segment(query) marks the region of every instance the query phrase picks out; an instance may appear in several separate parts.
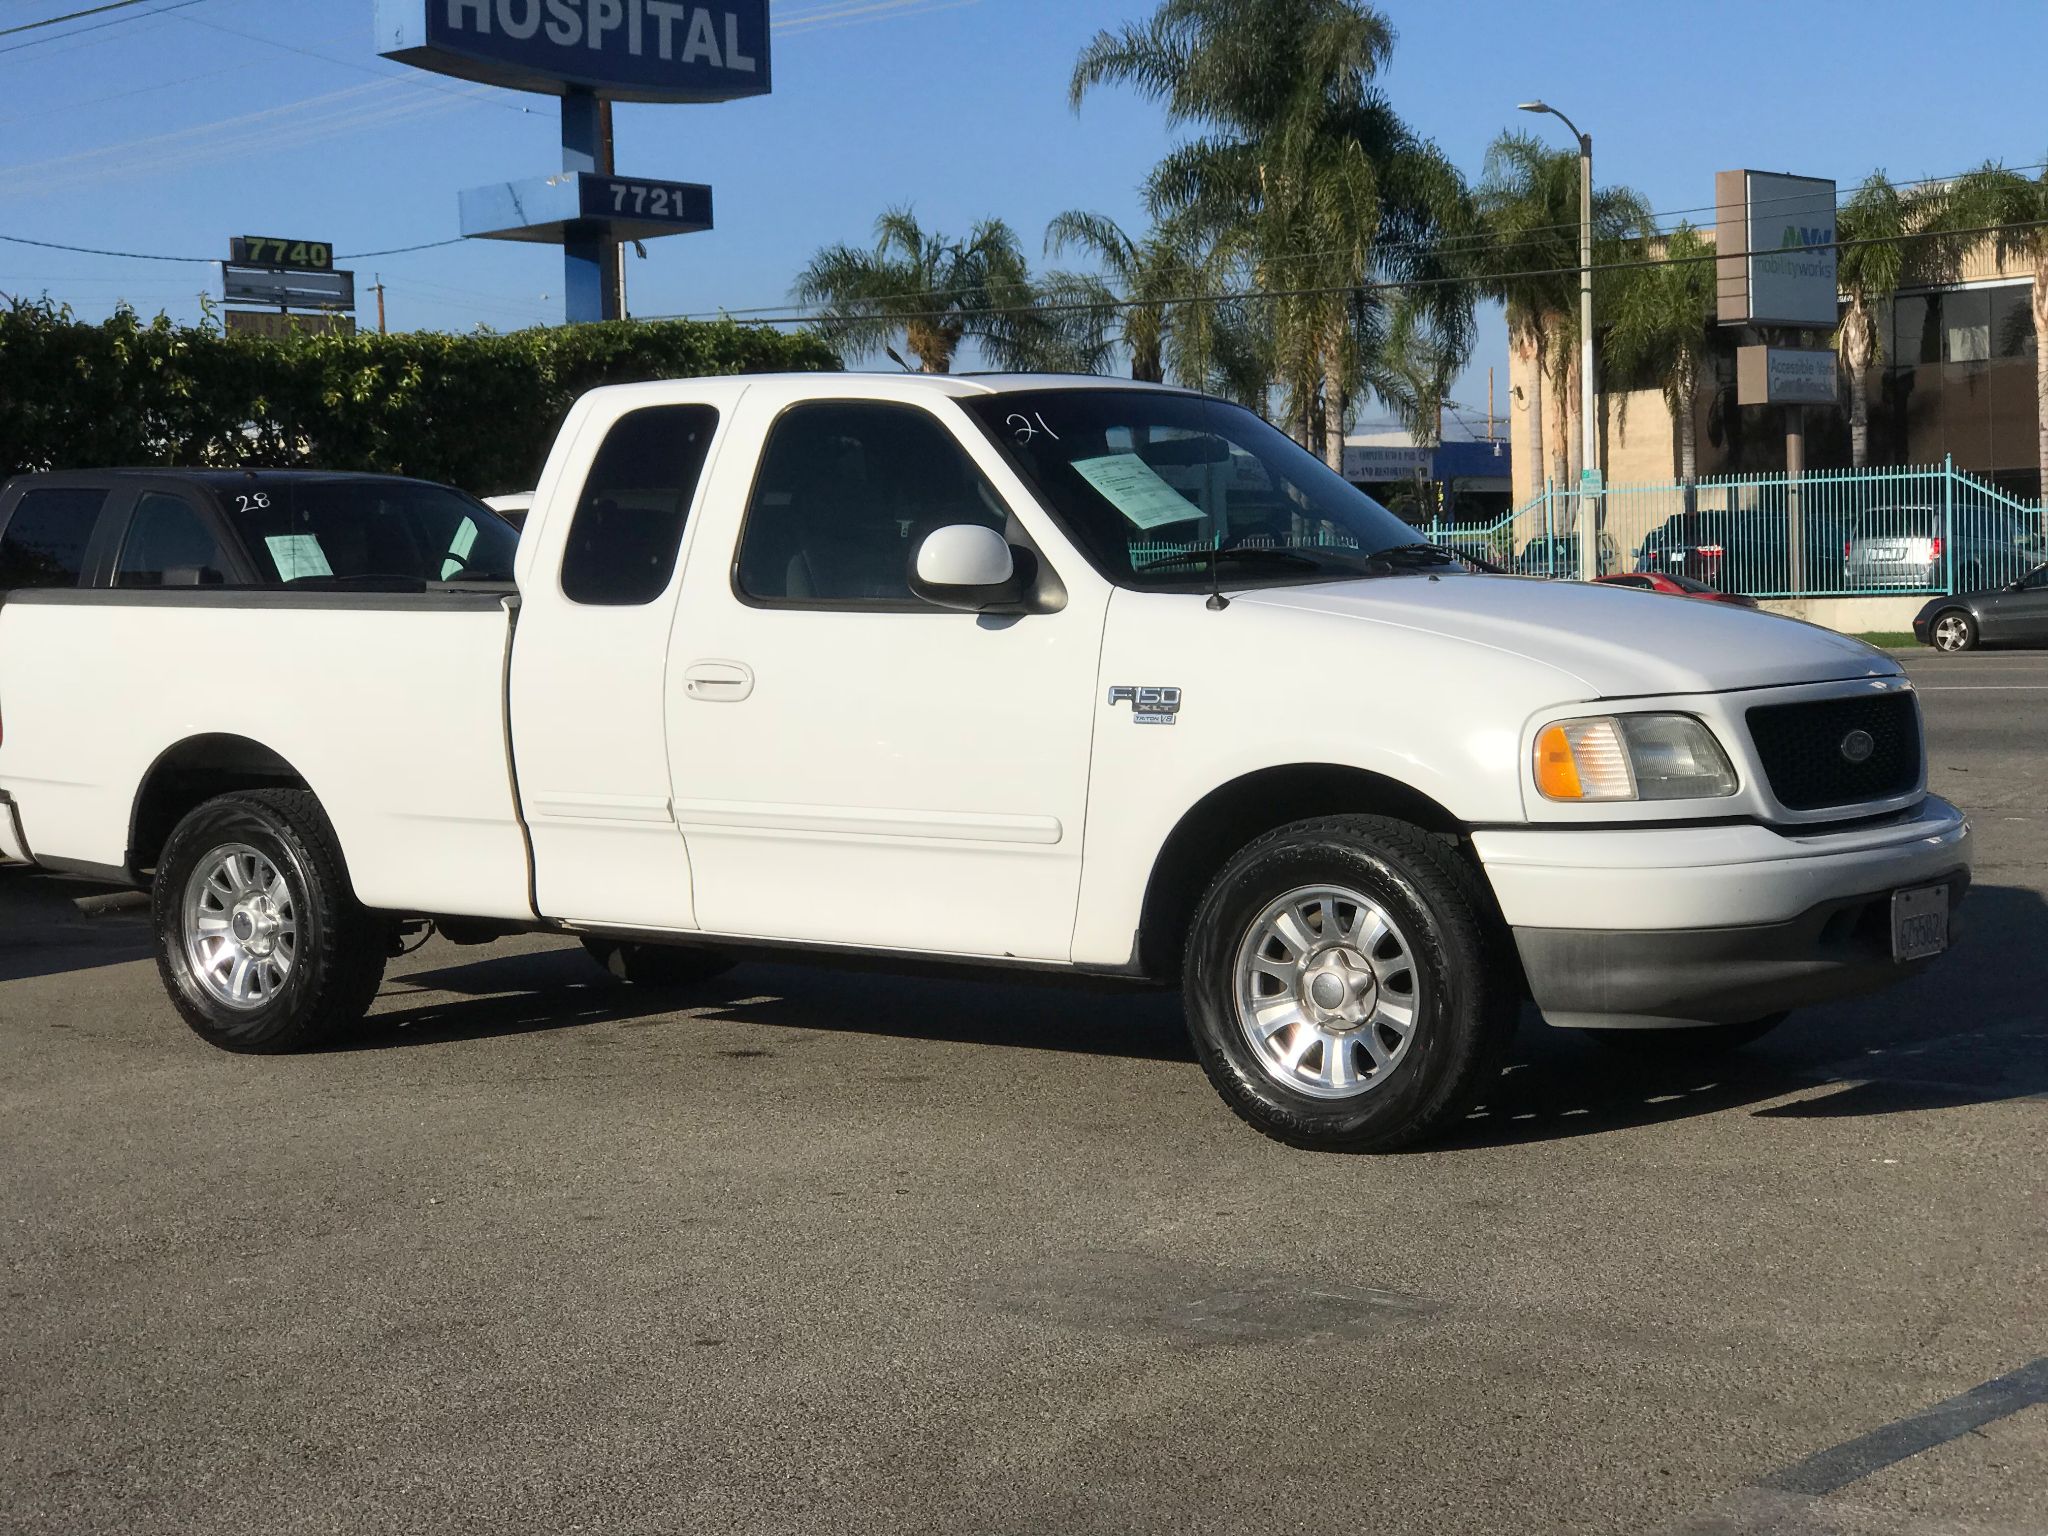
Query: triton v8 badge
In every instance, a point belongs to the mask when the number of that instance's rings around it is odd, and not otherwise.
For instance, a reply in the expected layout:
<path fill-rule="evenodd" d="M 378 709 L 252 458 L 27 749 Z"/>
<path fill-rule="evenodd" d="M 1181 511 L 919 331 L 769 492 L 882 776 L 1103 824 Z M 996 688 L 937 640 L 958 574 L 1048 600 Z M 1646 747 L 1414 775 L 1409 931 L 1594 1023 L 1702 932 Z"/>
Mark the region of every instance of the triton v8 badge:
<path fill-rule="evenodd" d="M 1109 689 L 1108 702 L 1112 707 L 1122 702 L 1131 704 L 1133 724 L 1141 725 L 1174 725 L 1181 705 L 1182 691 L 1179 687 L 1116 685 Z"/>

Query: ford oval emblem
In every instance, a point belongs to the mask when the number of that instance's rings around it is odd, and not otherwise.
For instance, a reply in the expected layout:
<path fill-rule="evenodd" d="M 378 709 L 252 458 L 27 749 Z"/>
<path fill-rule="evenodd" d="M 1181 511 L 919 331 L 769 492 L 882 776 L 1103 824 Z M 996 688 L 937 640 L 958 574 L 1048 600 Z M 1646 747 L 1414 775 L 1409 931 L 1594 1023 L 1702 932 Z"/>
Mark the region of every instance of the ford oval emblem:
<path fill-rule="evenodd" d="M 1839 748 L 1842 758 L 1851 764 L 1859 765 L 1868 761 L 1874 753 L 1876 743 L 1872 735 L 1866 730 L 1856 729 L 1843 736 Z"/>

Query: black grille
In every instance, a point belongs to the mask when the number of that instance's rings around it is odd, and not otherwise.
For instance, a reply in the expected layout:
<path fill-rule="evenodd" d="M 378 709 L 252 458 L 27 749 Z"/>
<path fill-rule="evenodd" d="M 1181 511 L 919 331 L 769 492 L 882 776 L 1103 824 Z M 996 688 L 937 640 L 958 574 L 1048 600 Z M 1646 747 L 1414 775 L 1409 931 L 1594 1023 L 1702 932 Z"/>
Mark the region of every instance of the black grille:
<path fill-rule="evenodd" d="M 1909 693 L 1890 694 L 1755 707 L 1746 713 L 1750 732 L 1776 798 L 1788 809 L 1811 810 L 1885 799 L 1909 792 L 1918 783 L 1922 758 L 1920 725 L 1915 701 Z M 1859 730 L 1872 738 L 1872 751 L 1863 762 L 1854 762 L 1844 751 L 1844 742 Z"/>

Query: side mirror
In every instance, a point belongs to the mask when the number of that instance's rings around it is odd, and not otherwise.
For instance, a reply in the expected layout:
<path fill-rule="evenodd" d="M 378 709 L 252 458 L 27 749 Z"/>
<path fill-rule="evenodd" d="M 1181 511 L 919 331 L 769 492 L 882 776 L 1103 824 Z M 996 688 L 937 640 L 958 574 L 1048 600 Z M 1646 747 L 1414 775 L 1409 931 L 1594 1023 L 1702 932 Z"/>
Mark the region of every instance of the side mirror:
<path fill-rule="evenodd" d="M 1031 589 L 1031 573 L 1019 569 L 1018 553 L 998 532 L 985 525 L 961 524 L 940 527 L 926 536 L 916 551 L 909 583 L 914 596 L 940 607 L 971 612 L 1020 608 Z"/>

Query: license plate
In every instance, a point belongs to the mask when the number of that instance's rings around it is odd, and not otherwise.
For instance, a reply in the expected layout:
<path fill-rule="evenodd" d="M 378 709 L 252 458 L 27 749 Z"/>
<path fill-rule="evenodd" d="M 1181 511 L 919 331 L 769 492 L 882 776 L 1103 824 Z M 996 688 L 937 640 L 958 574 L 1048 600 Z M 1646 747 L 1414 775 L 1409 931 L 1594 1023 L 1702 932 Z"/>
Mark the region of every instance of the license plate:
<path fill-rule="evenodd" d="M 1898 890 L 1892 895 L 1892 943 L 1894 959 L 1901 962 L 1925 958 L 1942 953 L 1948 945 L 1949 892 L 1946 884 Z"/>
<path fill-rule="evenodd" d="M 1878 546 L 1871 551 L 1872 559 L 1889 562 L 1901 561 L 1906 558 L 1907 550 L 1903 545 Z"/>

